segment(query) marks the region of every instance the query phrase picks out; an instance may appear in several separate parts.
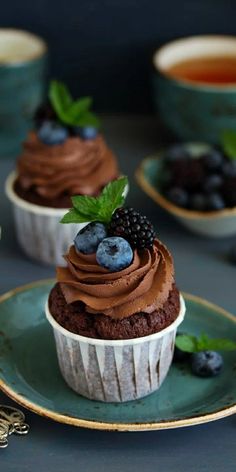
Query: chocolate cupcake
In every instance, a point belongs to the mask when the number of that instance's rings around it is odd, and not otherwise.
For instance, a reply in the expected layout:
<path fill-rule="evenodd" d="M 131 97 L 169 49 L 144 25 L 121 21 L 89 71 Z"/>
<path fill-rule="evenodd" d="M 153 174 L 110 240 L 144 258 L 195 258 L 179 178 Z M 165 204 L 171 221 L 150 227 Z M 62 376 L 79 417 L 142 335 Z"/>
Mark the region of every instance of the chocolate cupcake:
<path fill-rule="evenodd" d="M 182 322 L 185 312 L 185 303 L 175 284 L 173 260 L 168 250 L 155 236 L 152 225 L 146 218 L 133 209 L 122 207 L 124 200 L 124 190 L 127 185 L 126 179 L 122 178 L 105 187 L 102 196 L 85 203 L 83 197 L 73 198 L 74 208 L 64 217 L 63 222 L 81 221 L 85 215 L 89 215 L 92 222 L 79 232 L 65 257 L 67 266 L 57 268 L 57 282 L 51 291 L 46 308 L 46 315 L 54 331 L 59 363 L 62 374 L 68 385 L 78 393 L 94 400 L 121 402 L 139 398 L 149 394 L 158 389 L 166 376 L 172 361 L 177 326 Z"/>
<path fill-rule="evenodd" d="M 39 112 L 36 117 L 35 130 L 29 133 L 21 154 L 17 162 L 17 171 L 9 175 L 6 184 L 6 192 L 13 205 L 18 239 L 21 246 L 27 255 L 42 262 L 57 264 L 63 263 L 61 254 L 66 252 L 72 239 L 85 223 L 65 226 L 59 224 L 62 217 L 71 205 L 71 196 L 76 195 L 85 195 L 94 196 L 99 195 L 106 184 L 116 178 L 119 173 L 115 156 L 106 144 L 104 139 L 99 130 L 99 122 L 96 116 L 90 111 L 91 99 L 87 97 L 73 101 L 67 89 L 61 84 L 57 82 L 52 82 L 49 90 L 50 104 Z"/>

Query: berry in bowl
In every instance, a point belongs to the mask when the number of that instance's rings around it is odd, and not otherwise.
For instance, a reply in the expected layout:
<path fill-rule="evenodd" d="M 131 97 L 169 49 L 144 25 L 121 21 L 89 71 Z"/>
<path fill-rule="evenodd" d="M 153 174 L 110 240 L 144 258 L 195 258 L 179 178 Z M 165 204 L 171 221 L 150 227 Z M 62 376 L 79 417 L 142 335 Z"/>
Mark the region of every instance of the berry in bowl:
<path fill-rule="evenodd" d="M 222 237 L 236 234 L 236 158 L 236 133 L 227 130 L 222 137 L 222 146 L 214 147 L 205 143 L 190 143 L 178 144 L 171 146 L 154 158 L 146 158 L 136 172 L 138 182 L 142 189 L 155 201 L 189 229 L 199 234 L 211 237 Z"/>

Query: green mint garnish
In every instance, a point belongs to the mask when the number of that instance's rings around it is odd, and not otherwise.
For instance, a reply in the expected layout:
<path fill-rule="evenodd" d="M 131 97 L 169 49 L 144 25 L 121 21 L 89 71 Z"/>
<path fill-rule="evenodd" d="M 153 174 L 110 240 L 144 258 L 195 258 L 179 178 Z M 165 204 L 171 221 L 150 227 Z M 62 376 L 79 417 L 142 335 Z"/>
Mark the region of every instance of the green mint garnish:
<path fill-rule="evenodd" d="M 236 131 L 232 130 L 225 130 L 222 132 L 221 139 L 221 143 L 223 150 L 228 157 L 233 160 L 236 159 Z"/>
<path fill-rule="evenodd" d="M 105 186 L 100 196 L 96 197 L 84 196 L 76 196 L 72 197 L 72 201 L 73 207 L 64 216 L 61 221 L 61 223 L 80 223 L 98 221 L 107 224 L 110 222 L 112 215 L 116 209 L 120 207 L 124 204 L 125 198 L 124 194 L 128 183 L 127 177 L 123 177 L 111 182 Z"/>
<path fill-rule="evenodd" d="M 61 82 L 54 80 L 50 82 L 49 91 L 49 99 L 53 108 L 61 122 L 71 126 L 79 126 L 83 127 L 88 126 L 92 126 L 98 128 L 100 127 L 100 122 L 94 113 L 90 110 L 92 105 L 92 97 L 84 97 L 74 101 L 67 87 Z"/>
<path fill-rule="evenodd" d="M 203 351 L 207 350 L 220 351 L 231 351 L 236 350 L 236 342 L 228 339 L 220 338 L 210 338 L 204 333 L 198 337 L 191 335 L 186 334 L 178 335 L 175 342 L 176 345 L 180 350 L 191 353 Z"/>

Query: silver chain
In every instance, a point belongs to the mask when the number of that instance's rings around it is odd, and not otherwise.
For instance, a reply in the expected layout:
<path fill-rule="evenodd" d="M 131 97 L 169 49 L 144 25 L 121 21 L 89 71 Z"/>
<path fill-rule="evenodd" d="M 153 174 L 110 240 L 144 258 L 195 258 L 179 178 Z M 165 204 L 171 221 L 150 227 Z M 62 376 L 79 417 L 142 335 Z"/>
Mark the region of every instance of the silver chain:
<path fill-rule="evenodd" d="M 29 425 L 25 421 L 25 417 L 24 413 L 17 409 L 16 408 L 4 405 L 0 405 L 0 448 L 6 448 L 8 445 L 8 439 L 11 434 L 24 435 L 29 432 Z"/>

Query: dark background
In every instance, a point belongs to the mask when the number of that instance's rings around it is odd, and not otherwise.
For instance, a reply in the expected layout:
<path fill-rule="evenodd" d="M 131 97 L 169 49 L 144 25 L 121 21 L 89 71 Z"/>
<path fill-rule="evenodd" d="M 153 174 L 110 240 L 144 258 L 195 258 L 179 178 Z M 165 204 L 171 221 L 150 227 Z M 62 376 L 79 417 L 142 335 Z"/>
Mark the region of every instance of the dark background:
<path fill-rule="evenodd" d="M 161 44 L 173 38 L 194 34 L 211 33 L 236 34 L 236 0 L 86 0 L 2 0 L 1 5 L 0 20 L 1 26 L 24 28 L 43 36 L 48 43 L 51 55 L 51 75 L 66 81 L 78 95 L 90 94 L 94 97 L 96 110 L 103 111 L 145 113 L 151 110 L 150 84 L 151 58 L 153 50 Z"/>

